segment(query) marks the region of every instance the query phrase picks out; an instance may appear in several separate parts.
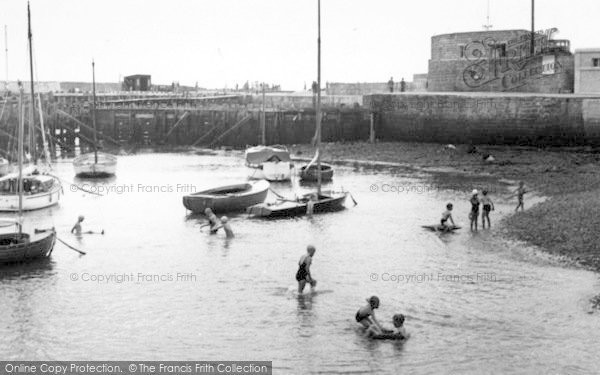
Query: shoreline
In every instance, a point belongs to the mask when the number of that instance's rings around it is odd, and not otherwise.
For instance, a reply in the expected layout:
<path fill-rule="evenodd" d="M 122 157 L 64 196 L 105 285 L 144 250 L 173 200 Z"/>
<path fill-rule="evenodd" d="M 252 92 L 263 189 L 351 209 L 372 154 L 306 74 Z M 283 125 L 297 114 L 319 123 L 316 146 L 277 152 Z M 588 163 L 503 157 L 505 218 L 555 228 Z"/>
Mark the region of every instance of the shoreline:
<path fill-rule="evenodd" d="M 499 221 L 500 233 L 511 240 L 516 240 L 544 252 L 563 266 L 580 268 L 600 273 L 600 248 L 594 248 L 600 241 L 600 233 L 597 229 L 600 222 L 597 214 L 600 210 L 600 155 L 597 150 L 573 149 L 562 150 L 554 148 L 547 150 L 526 147 L 453 145 L 401 142 L 388 143 L 329 143 L 324 145 L 322 159 L 325 163 L 372 168 L 400 168 L 439 176 L 460 175 L 472 178 L 493 178 L 511 185 L 523 180 L 530 195 L 539 192 L 539 196 L 545 198 L 542 202 L 532 204 L 525 195 L 525 211 L 508 214 Z M 303 161 L 314 152 L 312 145 L 292 145 L 290 150 L 297 160 Z M 482 158 L 491 154 L 495 160 L 488 162 Z"/>

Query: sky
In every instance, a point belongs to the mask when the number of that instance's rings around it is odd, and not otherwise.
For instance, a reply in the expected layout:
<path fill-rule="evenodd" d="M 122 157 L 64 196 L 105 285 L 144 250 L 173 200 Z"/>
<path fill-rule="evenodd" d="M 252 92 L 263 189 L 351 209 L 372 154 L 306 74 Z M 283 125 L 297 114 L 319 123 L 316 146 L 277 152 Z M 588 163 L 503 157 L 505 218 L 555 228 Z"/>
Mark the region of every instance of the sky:
<path fill-rule="evenodd" d="M 151 74 L 153 84 L 169 84 L 175 80 L 183 85 L 217 88 L 241 86 L 246 81 L 279 84 L 286 90 L 300 90 L 317 78 L 317 0 L 31 0 L 36 79 L 42 81 L 91 81 L 91 59 L 96 61 L 96 82 L 118 82 L 121 76 L 136 74 Z M 322 39 L 322 82 L 362 82 L 385 82 L 390 78 L 411 80 L 413 74 L 426 73 L 432 35 L 447 33 L 483 30 L 487 14 L 488 0 L 321 0 Z M 572 51 L 577 48 L 600 47 L 600 35 L 597 31 L 600 0 L 536 0 L 536 31 L 556 27 L 559 31 L 555 38 L 570 39 Z M 4 24 L 7 28 L 9 80 L 28 80 L 27 29 L 27 2 L 23 0 L 0 0 L 0 17 L 2 53 L 0 79 L 5 80 Z M 530 29 L 531 0 L 489 0 L 492 29 Z"/>

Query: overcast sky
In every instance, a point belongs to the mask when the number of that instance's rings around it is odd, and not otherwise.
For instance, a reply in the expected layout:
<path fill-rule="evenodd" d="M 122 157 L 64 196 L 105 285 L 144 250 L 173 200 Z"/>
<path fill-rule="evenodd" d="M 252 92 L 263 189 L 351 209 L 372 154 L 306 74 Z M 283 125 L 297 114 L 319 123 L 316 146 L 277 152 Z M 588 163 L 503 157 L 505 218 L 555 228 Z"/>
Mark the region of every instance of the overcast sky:
<path fill-rule="evenodd" d="M 168 84 L 173 81 L 210 88 L 241 85 L 247 80 L 281 84 L 284 89 L 301 89 L 316 79 L 317 0 L 31 0 L 37 79 L 44 81 L 91 81 L 91 59 L 96 59 L 96 78 L 98 82 L 116 82 L 122 75 L 151 74 L 153 83 Z M 390 78 L 410 80 L 413 73 L 426 73 L 430 50 L 430 37 L 435 34 L 480 30 L 486 22 L 487 0 L 322 0 L 322 82 L 384 82 Z M 536 29 L 558 28 L 560 32 L 554 37 L 570 39 L 572 48 L 600 47 L 600 36 L 597 25 L 600 14 L 600 0 L 536 0 Z M 0 0 L 1 46 L 4 51 L 4 25 L 8 27 L 9 80 L 28 79 L 26 0 Z M 490 22 L 494 29 L 530 28 L 530 0 L 490 0 Z M 0 78 L 4 80 L 4 54 L 2 50 Z"/>

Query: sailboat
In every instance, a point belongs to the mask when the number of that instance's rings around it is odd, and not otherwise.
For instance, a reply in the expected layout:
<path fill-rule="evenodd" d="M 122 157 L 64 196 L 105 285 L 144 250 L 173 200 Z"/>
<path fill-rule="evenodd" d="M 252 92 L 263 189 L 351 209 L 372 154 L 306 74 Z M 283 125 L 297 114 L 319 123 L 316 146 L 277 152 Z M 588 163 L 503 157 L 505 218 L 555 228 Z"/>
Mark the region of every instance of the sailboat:
<path fill-rule="evenodd" d="M 344 191 L 339 192 L 329 191 L 322 191 L 321 187 L 322 183 L 322 166 L 320 153 L 321 143 L 321 38 L 320 15 L 320 0 L 318 0 L 318 63 L 317 86 L 316 123 L 316 169 L 317 191 L 306 194 L 294 200 L 278 196 L 278 201 L 274 203 L 264 203 L 248 207 L 247 212 L 252 216 L 269 218 L 299 216 L 309 213 L 318 213 L 335 211 L 344 209 L 344 204 L 349 193 Z"/>
<path fill-rule="evenodd" d="M 292 174 L 291 170 L 293 167 L 289 150 L 284 146 L 279 145 L 269 146 L 266 145 L 266 129 L 265 106 L 265 85 L 262 83 L 262 92 L 261 129 L 261 137 L 262 145 L 251 147 L 245 150 L 245 156 L 246 164 L 249 179 L 265 179 L 269 181 L 285 181 L 290 180 Z"/>
<path fill-rule="evenodd" d="M 16 188 L 18 192 L 18 216 L 16 220 L 10 220 L 4 219 L 0 221 L 0 227 L 16 226 L 14 232 L 0 234 L 0 264 L 29 261 L 50 256 L 55 244 L 56 238 L 56 233 L 54 230 L 46 231 L 41 234 L 34 232 L 33 235 L 23 232 L 21 221 L 22 217 L 24 198 L 23 155 L 23 147 L 24 117 L 20 116 L 18 132 L 18 166 L 17 183 Z M 22 104 L 23 90 L 21 86 L 19 104 L 20 111 L 22 111 Z"/>
<path fill-rule="evenodd" d="M 116 156 L 110 154 L 98 152 L 96 129 L 96 103 L 95 80 L 95 64 L 92 60 L 93 82 L 93 95 L 92 112 L 93 134 L 93 142 L 94 152 L 81 155 L 74 159 L 73 164 L 76 177 L 93 178 L 100 178 L 109 177 L 115 175 L 116 171 L 117 160 Z"/>
<path fill-rule="evenodd" d="M 29 150 L 33 164 L 24 170 L 21 162 L 19 173 L 11 173 L 0 178 L 0 211 L 6 212 L 29 211 L 49 207 L 57 204 L 63 190 L 59 179 L 41 170 L 37 165 L 37 147 L 34 110 L 36 101 L 35 97 L 33 67 L 32 42 L 30 9 L 28 3 L 28 32 L 30 67 L 30 76 L 31 102 L 29 108 L 29 130 L 28 134 L 29 144 Z M 40 125 L 42 129 L 42 133 L 46 162 L 49 163 L 50 156 L 45 139 L 45 132 L 43 128 L 43 114 L 41 110 L 41 100 L 39 100 L 40 110 Z M 24 121 L 24 111 L 21 111 L 20 121 Z M 18 141 L 23 142 L 23 133 Z M 22 153 L 17 156 L 22 158 Z"/>

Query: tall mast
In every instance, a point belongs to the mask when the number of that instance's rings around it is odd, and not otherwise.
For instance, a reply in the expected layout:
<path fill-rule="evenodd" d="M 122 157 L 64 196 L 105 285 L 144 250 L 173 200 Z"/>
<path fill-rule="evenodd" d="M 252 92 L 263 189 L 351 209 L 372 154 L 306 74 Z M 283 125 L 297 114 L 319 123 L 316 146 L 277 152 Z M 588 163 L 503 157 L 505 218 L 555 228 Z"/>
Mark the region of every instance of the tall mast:
<path fill-rule="evenodd" d="M 23 159 L 23 144 L 24 122 L 24 116 L 23 101 L 24 91 L 22 86 L 19 81 L 19 88 L 20 92 L 19 99 L 19 123 L 17 135 L 18 147 L 18 181 L 17 188 L 19 197 L 19 201 L 18 218 L 20 219 L 22 214 L 23 204 L 23 183 L 22 179 Z M 21 225 L 18 225 L 19 229 L 19 234 L 21 234 Z"/>
<path fill-rule="evenodd" d="M 534 23 L 535 19 L 534 15 L 535 7 L 535 0 L 531 0 L 531 38 L 530 51 L 530 55 L 533 56 L 535 52 L 535 25 Z"/>
<path fill-rule="evenodd" d="M 262 106 L 261 127 L 261 143 L 262 145 L 266 145 L 266 123 L 265 102 L 265 86 L 264 82 L 261 84 L 262 88 Z"/>
<path fill-rule="evenodd" d="M 95 164 L 99 163 L 98 162 L 97 144 L 96 125 L 96 103 L 95 80 L 95 63 L 96 62 L 92 61 L 93 79 L 93 91 L 92 114 L 92 121 L 94 133 L 93 132 L 94 150 L 94 156 Z"/>
<path fill-rule="evenodd" d="M 35 100 L 33 66 L 32 43 L 31 21 L 30 12 L 30 7 L 28 1 L 28 33 L 29 47 L 30 69 L 30 81 L 31 99 L 29 115 L 30 143 L 30 149 L 31 157 L 34 163 L 37 164 L 37 154 L 36 150 L 37 146 L 35 128 L 35 114 L 34 110 Z"/>
<path fill-rule="evenodd" d="M 8 71 L 9 73 L 8 66 L 8 44 L 7 31 L 7 27 L 5 24 L 4 28 L 5 34 L 4 32 L 5 40 L 5 92 L 8 92 Z"/>
<path fill-rule="evenodd" d="M 321 172 L 321 158 L 320 154 L 321 138 L 321 2 L 322 1 L 318 0 L 318 63 L 317 86 L 317 98 L 316 111 L 317 133 L 316 145 L 317 153 L 317 176 L 318 188 L 317 192 L 320 200 L 322 179 Z"/>

